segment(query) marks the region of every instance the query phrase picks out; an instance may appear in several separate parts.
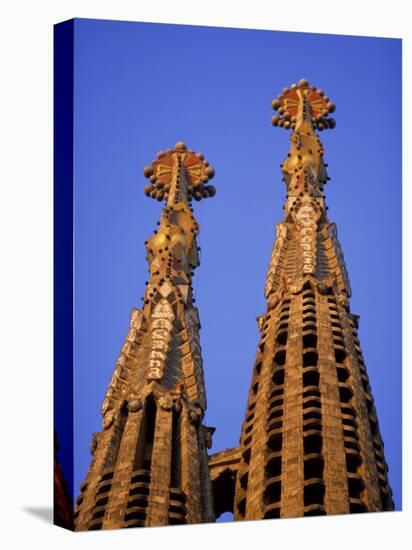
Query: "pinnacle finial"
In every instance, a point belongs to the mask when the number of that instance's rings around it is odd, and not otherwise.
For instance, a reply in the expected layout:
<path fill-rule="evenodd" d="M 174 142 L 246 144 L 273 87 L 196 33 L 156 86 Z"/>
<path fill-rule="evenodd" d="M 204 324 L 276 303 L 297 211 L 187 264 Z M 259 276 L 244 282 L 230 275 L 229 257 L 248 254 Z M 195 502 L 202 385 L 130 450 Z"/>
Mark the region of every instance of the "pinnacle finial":
<path fill-rule="evenodd" d="M 278 111 L 280 116 L 272 116 L 272 125 L 282 127 L 286 129 L 294 129 L 300 118 L 309 117 L 313 128 L 318 130 L 331 129 L 335 127 L 336 123 L 335 119 L 328 117 L 329 113 L 335 112 L 335 106 L 324 93 L 322 90 L 310 85 L 307 80 L 301 79 L 298 83 L 285 88 L 272 103 L 273 109 Z"/>
<path fill-rule="evenodd" d="M 187 150 L 187 146 L 186 145 L 183 141 L 180 141 L 176 143 L 175 148 L 176 151 L 183 152 Z"/>
<path fill-rule="evenodd" d="M 180 167 L 184 167 L 188 199 L 189 201 L 193 198 L 198 201 L 215 195 L 217 189 L 212 185 L 206 185 L 210 179 L 214 178 L 214 170 L 204 158 L 203 154 L 195 152 L 187 147 L 183 141 L 178 141 L 174 147 L 175 148 L 157 152 L 157 159 L 153 161 L 151 165 L 145 167 L 143 173 L 150 180 L 150 184 L 145 187 L 144 191 L 147 196 L 161 201 L 167 199 L 175 172 L 176 161 Z"/>

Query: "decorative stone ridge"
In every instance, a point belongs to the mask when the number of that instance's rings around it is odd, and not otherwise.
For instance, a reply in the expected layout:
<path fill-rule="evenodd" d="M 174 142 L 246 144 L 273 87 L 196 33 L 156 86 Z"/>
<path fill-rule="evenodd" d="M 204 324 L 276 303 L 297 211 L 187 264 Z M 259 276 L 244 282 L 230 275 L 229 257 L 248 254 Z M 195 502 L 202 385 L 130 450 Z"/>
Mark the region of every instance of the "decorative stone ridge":
<path fill-rule="evenodd" d="M 173 149 L 159 153 L 157 159 L 143 171 L 151 184 L 144 190 L 150 197 L 166 201 L 157 229 L 145 243 L 150 272 L 141 309 L 132 309 L 129 329 L 102 405 L 103 431 L 93 435 L 91 447 L 93 458 L 78 498 L 75 514 L 75 530 L 88 530 L 205 522 L 214 520 L 213 501 L 207 461 L 207 449 L 210 445 L 212 429 L 201 425 L 207 406 L 199 334 L 200 324 L 192 289 L 192 278 L 199 261 L 197 238 L 199 227 L 194 217 L 191 201 L 214 196 L 215 188 L 207 183 L 215 174 L 202 155 L 195 153 L 179 141 Z"/>
<path fill-rule="evenodd" d="M 276 275 L 278 282 L 280 277 L 279 272 L 280 269 L 279 262 L 281 255 L 287 236 L 288 229 L 286 224 L 278 223 L 276 227 L 276 237 L 272 252 L 269 269 L 266 281 L 265 292 L 265 296 L 267 300 L 270 294 L 275 290 L 276 282 Z"/>
<path fill-rule="evenodd" d="M 127 371 L 125 367 L 131 345 L 138 340 L 139 332 L 142 328 L 143 318 L 142 312 L 136 308 L 134 308 L 131 313 L 129 328 L 125 343 L 123 346 L 107 390 L 101 409 L 102 416 L 105 417 L 106 413 L 110 410 L 112 411 L 117 408 L 119 400 L 125 392 L 125 383 L 127 376 Z M 110 418 L 106 423 L 107 424 L 113 420 L 113 413 Z"/>
<path fill-rule="evenodd" d="M 303 80 L 285 90 L 272 102 L 279 115 L 272 119 L 273 125 L 292 130 L 289 153 L 281 167 L 287 191 L 284 220 L 278 224 L 265 289 L 267 312 L 258 317 L 260 336 L 241 436 L 236 472 L 216 454 L 210 460 L 213 483 L 220 496 L 215 502 L 215 510 L 223 511 L 222 498 L 234 487 L 234 499 L 225 501 L 226 509 L 233 508 L 235 520 L 257 519 L 392 510 L 393 506 L 376 412 L 357 333 L 358 318 L 350 312 L 349 298 L 351 290 L 335 225 L 328 221 L 323 188 L 328 179 L 323 147 L 315 131 L 335 127 L 335 121 L 328 116 L 335 108 L 323 91 Z"/>
<path fill-rule="evenodd" d="M 265 298 L 273 302 L 271 295 L 281 288 L 286 290 L 296 277 L 301 277 L 306 274 L 313 274 L 317 279 L 322 280 L 331 276 L 337 279 L 340 291 L 344 291 L 350 296 L 350 285 L 344 261 L 341 247 L 337 238 L 335 224 L 330 224 L 327 219 L 324 192 L 324 186 L 329 179 L 323 157 L 324 149 L 315 131 L 335 127 L 335 121 L 329 117 L 329 113 L 335 111 L 335 106 L 323 92 L 302 79 L 298 84 L 285 89 L 273 102 L 274 109 L 278 110 L 280 116 L 275 116 L 272 121 L 274 125 L 293 130 L 290 141 L 289 153 L 282 165 L 283 178 L 286 184 L 285 219 L 277 225 L 276 235 L 265 288 Z"/>

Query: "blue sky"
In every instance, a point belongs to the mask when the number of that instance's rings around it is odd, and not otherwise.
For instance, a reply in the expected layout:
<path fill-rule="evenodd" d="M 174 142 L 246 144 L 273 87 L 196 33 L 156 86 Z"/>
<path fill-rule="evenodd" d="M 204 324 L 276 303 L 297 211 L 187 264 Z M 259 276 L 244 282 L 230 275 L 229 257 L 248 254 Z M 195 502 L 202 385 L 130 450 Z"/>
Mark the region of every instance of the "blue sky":
<path fill-rule="evenodd" d="M 321 88 L 336 104 L 336 130 L 320 133 L 331 180 L 325 188 L 330 220 L 337 224 L 352 287 L 351 311 L 360 315 L 360 337 L 377 409 L 396 507 L 401 508 L 401 40 L 388 39 L 76 19 L 75 28 L 75 328 L 75 496 L 90 464 L 89 445 L 92 433 L 101 427 L 100 406 L 126 333 L 131 308 L 140 305 L 148 274 L 143 243 L 155 228 L 162 206 L 144 195 L 143 167 L 151 162 L 159 149 L 166 149 L 181 140 L 204 155 L 216 171 L 217 196 L 193 205 L 200 225 L 201 265 L 196 271 L 194 286 L 202 324 L 201 336 L 208 401 L 206 424 L 216 427 L 213 452 L 237 445 L 258 341 L 256 317 L 265 311 L 263 289 L 277 222 L 282 220 L 285 191 L 279 167 L 289 148 L 289 133 L 271 126 L 271 101 L 284 87 L 303 78 Z"/>

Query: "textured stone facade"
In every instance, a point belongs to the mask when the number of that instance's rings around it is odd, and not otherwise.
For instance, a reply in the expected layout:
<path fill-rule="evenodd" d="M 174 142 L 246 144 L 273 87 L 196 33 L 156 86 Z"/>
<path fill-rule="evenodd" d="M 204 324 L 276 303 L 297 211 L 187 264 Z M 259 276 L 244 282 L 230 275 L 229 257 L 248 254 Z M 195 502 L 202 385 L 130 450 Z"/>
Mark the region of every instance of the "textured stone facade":
<path fill-rule="evenodd" d="M 349 301 L 351 290 L 335 225 L 328 220 L 323 189 L 328 178 L 323 156 L 323 148 L 315 131 L 334 127 L 336 122 L 327 115 L 336 108 L 323 93 L 303 80 L 284 91 L 272 104 L 281 114 L 272 118 L 273 125 L 292 129 L 290 152 L 282 166 L 287 189 L 284 220 L 278 224 L 266 285 L 267 312 L 259 318 L 260 338 L 242 431 L 234 503 L 235 520 L 255 519 L 392 510 L 393 506 L 377 418 L 357 333 L 358 317 L 350 312 Z"/>
<path fill-rule="evenodd" d="M 217 518 L 224 512 L 229 512 L 233 513 L 234 509 L 234 495 L 240 457 L 240 451 L 238 446 L 234 448 L 226 449 L 217 453 L 212 454 L 209 458 L 209 465 L 210 477 L 212 485 L 213 499 L 215 514 Z"/>
<path fill-rule="evenodd" d="M 91 450 L 93 457 L 86 479 L 82 485 L 75 512 L 75 530 L 86 530 L 206 522 L 215 520 L 207 453 L 213 430 L 202 423 L 206 407 L 206 398 L 199 335 L 200 322 L 192 294 L 192 272 L 199 264 L 197 238 L 198 228 L 191 206 L 191 199 L 199 200 L 214 195 L 215 187 L 205 184 L 215 174 L 201 154 L 196 154 L 180 142 L 173 149 L 158 153 L 158 157 L 144 172 L 151 182 L 144 191 L 150 197 L 166 201 L 158 229 L 146 243 L 150 274 L 144 298 L 144 308 L 132 310 L 129 330 L 102 406 L 103 430 L 92 437 Z"/>
<path fill-rule="evenodd" d="M 208 456 L 214 429 L 203 425 L 206 397 L 199 337 L 200 322 L 192 294 L 192 272 L 199 264 L 197 240 L 198 228 L 190 202 L 215 195 L 215 188 L 207 183 L 214 173 L 205 160 L 181 143 L 163 153 L 144 172 L 150 181 L 144 193 L 165 203 L 158 229 L 146 243 L 150 274 L 142 309 L 132 310 L 129 330 L 102 405 L 103 430 L 93 436 L 91 446 L 93 458 L 75 507 L 75 530 L 84 530 L 208 522 L 231 510 L 235 520 L 275 518 L 393 510 L 393 505 L 378 422 L 357 332 L 359 318 L 350 312 L 350 285 L 335 225 L 328 220 L 323 187 L 328 179 L 321 141 L 315 131 L 335 127 L 335 121 L 328 116 L 336 108 L 323 93 L 303 80 L 287 89 L 272 104 L 280 113 L 272 119 L 274 125 L 292 129 L 290 151 L 282 167 L 287 190 L 284 219 L 278 224 L 265 287 L 267 312 L 258 319 L 260 338 L 239 446 Z"/>

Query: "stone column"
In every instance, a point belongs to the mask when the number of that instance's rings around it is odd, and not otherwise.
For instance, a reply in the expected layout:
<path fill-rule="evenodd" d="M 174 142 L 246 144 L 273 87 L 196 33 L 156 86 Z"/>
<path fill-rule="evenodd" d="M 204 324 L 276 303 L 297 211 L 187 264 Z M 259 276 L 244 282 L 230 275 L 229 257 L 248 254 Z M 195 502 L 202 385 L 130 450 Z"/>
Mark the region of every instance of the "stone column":
<path fill-rule="evenodd" d="M 342 426 L 341 405 L 338 382 L 332 332 L 330 321 L 329 307 L 326 296 L 317 294 L 317 327 L 319 359 L 318 364 L 320 379 L 322 426 L 322 435 L 323 441 L 322 452 L 324 460 L 324 469 L 323 476 L 325 484 L 325 493 L 324 504 L 326 514 L 344 514 L 349 512 L 347 473 Z"/>
<path fill-rule="evenodd" d="M 191 421 L 187 405 L 182 403 L 181 417 L 182 471 L 182 490 L 185 494 L 187 498 L 187 523 L 200 523 L 202 520 L 202 514 L 200 494 L 200 476 L 199 453 L 198 430 L 195 420 Z"/>
<path fill-rule="evenodd" d="M 365 399 L 365 392 L 363 388 L 350 324 L 346 311 L 342 311 L 341 316 L 342 326 L 344 330 L 345 344 L 348 354 L 347 363 L 349 367 L 351 375 L 348 381 L 353 392 L 352 405 L 355 409 L 357 418 L 360 452 L 362 459 L 362 464 L 359 469 L 359 473 L 365 485 L 365 489 L 362 495 L 362 499 L 370 512 L 382 511 L 381 501 L 375 455 L 369 420 L 369 415 Z"/>
<path fill-rule="evenodd" d="M 215 516 L 213 506 L 213 500 L 212 487 L 209 470 L 208 459 L 208 455 L 206 443 L 206 438 L 202 427 L 199 431 L 199 453 L 200 475 L 200 491 L 202 506 L 202 522 L 215 522 Z"/>
<path fill-rule="evenodd" d="M 80 513 L 78 517 L 75 521 L 75 530 L 87 530 L 89 521 L 91 520 L 96 499 L 96 495 L 99 488 L 99 484 L 103 473 L 109 464 L 114 468 L 114 462 L 116 458 L 118 446 L 119 446 L 124 422 L 124 413 L 119 412 L 113 424 L 105 430 L 99 434 L 98 444 L 94 452 L 94 456 L 85 481 L 83 485 L 87 484 L 87 488 L 84 492 L 83 500 L 79 507 Z"/>
<path fill-rule="evenodd" d="M 302 390 L 302 299 L 299 295 L 292 298 L 290 310 L 289 324 L 285 370 L 284 397 L 282 456 L 281 491 L 281 517 L 298 517 L 303 515 L 303 439 Z"/>
<path fill-rule="evenodd" d="M 123 527 L 124 518 L 129 497 L 130 484 L 134 465 L 137 447 L 141 430 L 142 418 L 144 413 L 141 407 L 141 404 L 136 401 L 129 402 L 129 411 L 117 459 L 115 472 L 112 483 L 112 494 L 103 524 L 103 529 L 111 529 Z"/>
<path fill-rule="evenodd" d="M 250 461 L 247 468 L 248 474 L 247 490 L 245 494 L 246 498 L 245 520 L 262 519 L 264 511 L 264 491 L 266 479 L 265 472 L 267 449 L 267 426 L 268 406 L 272 381 L 273 359 L 273 350 L 276 328 L 276 313 L 270 322 L 270 326 L 266 340 L 262 336 L 259 344 L 260 350 L 264 346 L 261 358 L 261 371 L 257 378 L 257 382 L 258 386 L 254 411 L 253 428 L 249 434 L 243 433 L 243 442 L 248 440 L 251 436 L 252 440 L 249 445 L 250 449 Z M 237 512 L 236 507 L 239 502 L 239 498 L 236 494 L 235 513 Z M 236 483 L 240 490 L 239 479 Z M 242 443 L 241 450 L 242 454 L 244 448 Z M 270 318 L 269 314 L 266 319 Z"/>
<path fill-rule="evenodd" d="M 172 402 L 166 397 L 161 397 L 157 403 L 156 423 L 155 427 L 153 445 L 151 464 L 151 478 L 149 500 L 146 523 L 147 526 L 153 526 L 168 525 L 169 492 L 171 475 L 172 430 Z"/>

